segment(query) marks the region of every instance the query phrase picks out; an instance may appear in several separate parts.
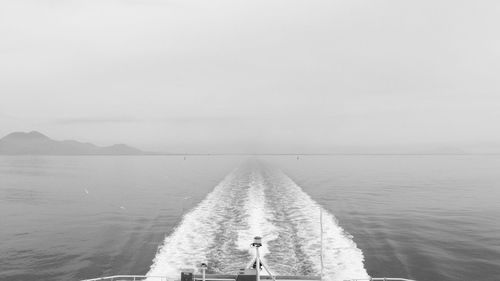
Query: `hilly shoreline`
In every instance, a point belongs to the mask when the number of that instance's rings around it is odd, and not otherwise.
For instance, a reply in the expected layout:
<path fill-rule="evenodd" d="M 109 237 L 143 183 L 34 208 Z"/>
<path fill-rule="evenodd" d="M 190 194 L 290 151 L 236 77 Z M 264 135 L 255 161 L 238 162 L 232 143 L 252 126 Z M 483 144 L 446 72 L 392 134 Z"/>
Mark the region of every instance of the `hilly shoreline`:
<path fill-rule="evenodd" d="M 0 155 L 135 155 L 152 154 L 124 144 L 117 144 L 109 146 L 98 146 L 91 143 L 86 143 L 73 140 L 64 140 L 60 141 L 52 139 L 42 133 L 35 131 L 29 132 L 14 132 L 7 135 L 0 139 Z"/>

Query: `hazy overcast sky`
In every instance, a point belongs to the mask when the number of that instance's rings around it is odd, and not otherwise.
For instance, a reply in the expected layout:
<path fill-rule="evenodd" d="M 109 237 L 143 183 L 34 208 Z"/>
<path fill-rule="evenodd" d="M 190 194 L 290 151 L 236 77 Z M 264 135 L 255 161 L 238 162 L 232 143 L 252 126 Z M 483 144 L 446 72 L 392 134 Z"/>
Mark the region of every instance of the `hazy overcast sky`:
<path fill-rule="evenodd" d="M 399 145 L 429 143 L 500 142 L 500 1 L 353 1 L 293 1 L 256 1 L 88 0 L 2 0 L 0 4 L 0 135 L 15 131 L 38 130 L 56 139 L 77 139 L 102 145 L 123 142 L 148 150 L 208 152 L 213 151 L 324 151 L 335 145 Z"/>

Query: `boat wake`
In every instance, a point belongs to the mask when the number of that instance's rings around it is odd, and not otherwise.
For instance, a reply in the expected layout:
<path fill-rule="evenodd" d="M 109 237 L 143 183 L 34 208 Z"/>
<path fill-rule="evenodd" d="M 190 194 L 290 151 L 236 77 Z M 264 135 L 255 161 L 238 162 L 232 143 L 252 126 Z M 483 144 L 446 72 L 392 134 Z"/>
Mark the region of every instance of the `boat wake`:
<path fill-rule="evenodd" d="M 167 276 L 179 279 L 181 269 L 198 268 L 203 261 L 209 264 L 208 273 L 236 273 L 252 259 L 253 255 L 250 244 L 254 236 L 263 236 L 263 245 L 261 252 L 262 260 L 274 275 L 319 275 L 321 271 L 320 214 L 321 207 L 287 176 L 280 171 L 257 162 L 251 162 L 243 165 L 232 172 L 201 202 L 185 216 L 176 229 L 167 237 L 159 249 L 147 276 Z M 334 216 L 323 209 L 323 274 L 325 280 L 340 280 L 369 278 L 363 263 L 363 253 L 352 240 L 351 236 L 338 225 Z"/>

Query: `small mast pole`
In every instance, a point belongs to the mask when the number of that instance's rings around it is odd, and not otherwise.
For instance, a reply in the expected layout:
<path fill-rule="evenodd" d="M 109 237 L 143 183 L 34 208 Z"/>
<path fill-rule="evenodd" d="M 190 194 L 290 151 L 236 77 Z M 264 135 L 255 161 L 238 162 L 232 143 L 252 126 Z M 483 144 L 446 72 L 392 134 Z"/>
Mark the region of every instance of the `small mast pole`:
<path fill-rule="evenodd" d="M 257 252 L 256 261 L 256 281 L 260 281 L 260 262 L 259 253 L 259 249 L 260 248 L 256 247 L 256 254 Z"/>
<path fill-rule="evenodd" d="M 259 249 L 262 245 L 262 242 L 261 237 L 257 236 L 255 237 L 254 238 L 254 243 L 251 244 L 252 246 L 256 248 L 256 257 L 255 261 L 256 265 L 256 281 L 260 281 L 260 264 Z"/>
<path fill-rule="evenodd" d="M 207 268 L 207 264 L 206 263 L 202 263 L 201 265 L 202 273 L 202 281 L 206 281 L 206 278 L 205 273 Z"/>
<path fill-rule="evenodd" d="M 320 255 L 321 273 L 321 280 L 323 280 L 323 270 L 324 266 L 323 261 L 323 212 L 321 206 L 320 208 Z"/>

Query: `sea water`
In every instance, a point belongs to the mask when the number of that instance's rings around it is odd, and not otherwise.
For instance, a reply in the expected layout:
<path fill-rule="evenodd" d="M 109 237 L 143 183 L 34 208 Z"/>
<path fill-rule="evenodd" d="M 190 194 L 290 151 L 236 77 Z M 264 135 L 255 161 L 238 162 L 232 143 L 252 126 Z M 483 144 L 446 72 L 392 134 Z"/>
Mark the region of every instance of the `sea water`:
<path fill-rule="evenodd" d="M 249 262 L 253 256 L 250 246 L 254 235 L 263 236 L 264 246 L 260 249 L 263 260 L 273 274 L 317 275 L 321 270 L 320 255 L 323 248 L 324 277 L 329 280 L 385 276 L 404 277 L 422 280 L 500 280 L 500 156 L 458 155 L 339 155 L 333 156 L 280 156 L 252 157 L 206 156 L 30 156 L 0 156 L 0 280 L 76 280 L 114 274 L 145 274 L 178 277 L 180 268 L 198 268 L 201 262 L 208 262 L 210 272 L 234 273 Z M 322 242 L 320 219 L 321 215 L 323 227 Z"/>

